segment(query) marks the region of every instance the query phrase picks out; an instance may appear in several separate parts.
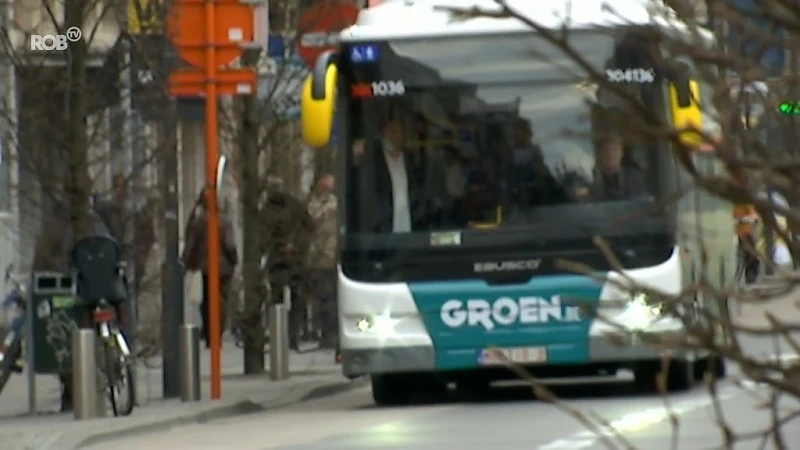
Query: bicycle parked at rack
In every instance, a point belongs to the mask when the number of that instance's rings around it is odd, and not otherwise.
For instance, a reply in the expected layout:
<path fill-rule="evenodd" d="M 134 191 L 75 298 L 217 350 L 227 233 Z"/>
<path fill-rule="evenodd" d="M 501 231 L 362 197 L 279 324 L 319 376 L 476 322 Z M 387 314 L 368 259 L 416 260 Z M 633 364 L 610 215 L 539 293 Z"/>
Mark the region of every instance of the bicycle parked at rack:
<path fill-rule="evenodd" d="M 132 368 L 133 361 L 130 347 L 121 326 L 122 318 L 121 307 L 127 299 L 127 285 L 117 243 L 112 239 L 105 237 L 88 237 L 75 242 L 72 252 L 72 260 L 77 273 L 77 291 L 82 305 L 88 306 L 91 322 L 99 338 L 98 363 L 105 378 L 108 398 L 115 416 L 127 416 L 132 412 L 135 402 L 135 386 Z"/>
<path fill-rule="evenodd" d="M 27 308 L 24 289 L 22 285 L 12 277 L 13 266 L 9 265 L 6 270 L 5 276 L 6 282 L 10 281 L 13 286 L 9 293 L 4 298 L 1 305 L 4 312 L 14 307 L 7 332 L 6 332 L 0 345 L 0 394 L 12 373 L 22 373 L 22 368 L 20 362 L 25 323 L 25 313 Z"/>

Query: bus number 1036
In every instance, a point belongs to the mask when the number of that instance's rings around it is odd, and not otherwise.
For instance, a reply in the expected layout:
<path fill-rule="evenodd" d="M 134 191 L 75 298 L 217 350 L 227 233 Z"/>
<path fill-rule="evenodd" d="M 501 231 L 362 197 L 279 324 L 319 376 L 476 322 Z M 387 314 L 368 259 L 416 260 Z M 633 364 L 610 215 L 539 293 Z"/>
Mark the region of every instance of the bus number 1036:
<path fill-rule="evenodd" d="M 385 97 L 405 95 L 406 91 L 403 81 L 377 81 L 369 83 L 360 83 L 354 84 L 351 88 L 351 93 L 354 98 Z"/>
<path fill-rule="evenodd" d="M 377 81 L 371 83 L 372 90 L 373 96 L 400 96 L 405 95 L 406 91 L 403 81 L 398 80 L 396 81 Z"/>

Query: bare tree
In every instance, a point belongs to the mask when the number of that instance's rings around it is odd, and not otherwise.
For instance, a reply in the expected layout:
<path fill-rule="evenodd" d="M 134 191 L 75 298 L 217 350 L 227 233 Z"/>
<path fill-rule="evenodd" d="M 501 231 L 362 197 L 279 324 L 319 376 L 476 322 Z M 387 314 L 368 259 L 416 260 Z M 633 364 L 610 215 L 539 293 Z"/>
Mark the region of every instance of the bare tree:
<path fill-rule="evenodd" d="M 136 258 L 148 258 L 156 236 L 146 232 L 157 215 L 156 204 L 156 172 L 163 150 L 152 136 L 151 126 L 134 127 L 134 120 L 123 101 L 130 93 L 130 86 L 124 80 L 130 58 L 125 57 L 122 32 L 127 26 L 128 3 L 96 0 L 67 0 L 63 2 L 29 0 L 11 4 L 13 14 L 3 15 L 14 19 L 2 25 L 0 60 L 8 71 L 7 87 L 12 90 L 0 114 L 6 139 L 7 164 L 16 168 L 18 175 L 10 186 L 19 202 L 18 236 L 23 268 L 31 266 L 35 248 L 45 239 L 62 237 L 48 236 L 47 226 L 73 229 L 77 235 L 87 228 L 90 198 L 110 208 L 104 218 L 121 245 L 131 268 L 146 266 Z M 158 273 L 138 274 L 140 299 L 153 299 L 152 279 Z M 142 333 L 139 347 L 147 354 L 160 347 L 159 337 Z M 64 48 L 53 46 L 52 35 L 64 35 L 75 28 L 81 32 L 70 34 Z M 142 311 L 147 316 L 160 314 L 160 306 L 144 301 Z M 43 49 L 31 43 L 46 35 Z M 166 110 L 159 119 L 164 119 L 173 112 Z"/>
<path fill-rule="evenodd" d="M 303 170 L 299 131 L 296 114 L 301 81 L 305 70 L 298 67 L 293 52 L 298 33 L 296 26 L 298 9 L 295 2 L 279 1 L 270 4 L 270 30 L 283 37 L 286 49 L 286 58 L 268 59 L 265 48 L 260 54 L 249 54 L 241 63 L 255 68 L 264 82 L 260 83 L 258 97 L 244 97 L 227 122 L 227 133 L 234 149 L 234 166 L 240 194 L 238 202 L 242 220 L 243 252 L 243 304 L 235 306 L 232 325 L 242 343 L 245 354 L 245 373 L 258 373 L 264 371 L 264 346 L 268 342 L 265 327 L 265 313 L 270 303 L 269 282 L 272 276 L 265 258 L 275 245 L 270 227 L 274 220 L 289 220 L 285 212 L 270 208 L 268 201 L 269 191 L 281 186 L 284 194 L 304 201 L 301 179 Z M 301 305 L 296 304 L 292 308 L 299 312 Z"/>
<path fill-rule="evenodd" d="M 691 350 L 710 354 L 715 362 L 702 368 L 705 384 L 714 400 L 725 448 L 733 448 L 736 443 L 755 439 L 779 449 L 792 447 L 780 430 L 799 413 L 778 409 L 778 399 L 788 396 L 797 398 L 800 393 L 797 383 L 800 362 L 760 357 L 749 352 L 741 342 L 748 337 L 767 336 L 774 340 L 777 353 L 782 348 L 799 355 L 797 314 L 795 265 L 800 251 L 797 235 L 800 224 L 798 146 L 800 34 L 800 5 L 790 1 L 759 1 L 749 10 L 736 6 L 735 2 L 674 0 L 653 1 L 649 12 L 655 20 L 668 21 L 687 33 L 671 33 L 668 26 L 638 28 L 635 35 L 645 59 L 652 62 L 657 76 L 674 76 L 686 67 L 694 68 L 690 78 L 701 86 L 702 123 L 676 123 L 661 116 L 636 93 L 635 79 L 618 79 L 575 46 L 569 23 L 572 10 L 560 11 L 565 26 L 555 29 L 543 25 L 540 18 L 528 17 L 506 1 L 496 0 L 496 8 L 448 8 L 455 21 L 486 17 L 521 21 L 578 69 L 569 74 L 592 90 L 589 101 L 601 103 L 603 95 L 624 112 L 620 115 L 610 114 L 604 127 L 624 131 L 623 140 L 649 143 L 652 148 L 668 149 L 681 168 L 682 175 L 670 193 L 662 194 L 659 209 L 684 208 L 688 200 L 699 210 L 677 225 L 681 247 L 692 253 L 683 256 L 693 267 L 683 273 L 694 281 L 676 295 L 658 286 L 644 286 L 627 276 L 613 245 L 599 235 L 594 240 L 616 269 L 600 280 L 614 284 L 631 299 L 629 308 L 639 307 L 646 314 L 665 314 L 682 320 L 686 334 L 667 338 L 646 332 L 632 332 L 630 326 L 604 314 L 603 309 L 586 311 L 613 325 L 618 332 L 611 335 L 622 345 L 634 335 L 669 354 L 670 350 Z M 722 359 L 740 366 L 743 377 L 769 387 L 763 399 L 772 417 L 771 425 L 756 433 L 744 434 L 727 424 L 718 397 L 717 379 L 724 375 L 719 363 Z M 738 277 L 720 277 L 720 272 L 733 270 L 721 267 L 720 255 L 730 251 L 734 207 L 752 204 L 760 218 L 755 243 L 738 245 L 738 260 L 750 255 L 773 275 L 768 284 L 760 283 L 758 288 L 745 287 Z M 554 403 L 598 433 L 608 448 L 631 448 L 622 436 L 597 428 L 598 419 L 559 400 L 534 377 L 508 361 L 512 369 L 532 383 L 536 396 Z M 653 381 L 669 406 L 668 390 L 681 375 L 674 371 L 667 356 Z M 703 216 L 701 204 L 729 205 L 731 215 Z M 595 274 L 591 267 L 563 260 L 562 267 L 581 274 Z M 740 318 L 740 311 L 763 315 L 762 325 L 745 324 Z M 772 64 L 776 55 L 787 58 L 785 66 L 777 69 Z M 636 211 L 615 221 L 620 223 L 649 212 Z M 771 245 L 758 242 L 761 235 L 773 236 Z M 606 13 L 615 16 L 614 2 L 608 2 Z M 675 417 L 671 421 L 676 437 L 680 425 Z M 565 133 L 578 133 L 565 123 Z M 591 139 L 600 139 L 596 126 Z M 561 176 L 576 178 L 567 169 Z"/>

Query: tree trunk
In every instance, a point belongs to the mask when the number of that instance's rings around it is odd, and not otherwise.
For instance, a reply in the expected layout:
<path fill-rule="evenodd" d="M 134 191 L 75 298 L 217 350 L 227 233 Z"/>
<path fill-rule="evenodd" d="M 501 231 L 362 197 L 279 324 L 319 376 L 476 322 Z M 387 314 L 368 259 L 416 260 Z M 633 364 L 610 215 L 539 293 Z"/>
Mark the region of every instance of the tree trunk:
<path fill-rule="evenodd" d="M 263 287 L 264 280 L 260 269 L 261 251 L 259 205 L 260 184 L 258 174 L 259 151 L 258 147 L 259 133 L 259 110 L 258 99 L 256 94 L 242 97 L 240 140 L 242 159 L 240 167 L 242 184 L 240 193 L 242 218 L 243 242 L 242 266 L 244 290 L 244 311 L 240 326 L 242 332 L 245 374 L 257 374 L 265 372 L 265 360 L 264 356 L 265 334 L 261 311 L 266 299 L 266 293 Z M 259 56 L 255 51 L 244 56 L 243 63 L 246 67 L 255 67 Z"/>
<path fill-rule="evenodd" d="M 165 104 L 168 114 L 158 126 L 158 153 L 162 172 L 159 181 L 163 203 L 164 260 L 162 266 L 161 290 L 162 298 L 162 381 L 164 398 L 175 398 L 180 396 L 179 338 L 178 331 L 184 320 L 184 299 L 183 274 L 179 257 L 178 190 L 178 171 L 176 126 L 177 121 L 169 105 Z"/>
<path fill-rule="evenodd" d="M 69 43 L 64 53 L 66 58 L 68 87 L 66 96 L 65 113 L 67 117 L 66 139 L 64 143 L 68 162 L 68 172 L 65 178 L 65 190 L 69 213 L 69 218 L 77 237 L 89 230 L 88 214 L 89 200 L 91 193 L 91 182 L 88 171 L 87 127 L 86 116 L 87 89 L 86 82 L 86 67 L 88 47 L 83 37 L 80 41 Z M 73 27 L 84 28 L 84 15 L 87 8 L 87 0 L 68 0 L 65 5 L 63 30 Z"/>

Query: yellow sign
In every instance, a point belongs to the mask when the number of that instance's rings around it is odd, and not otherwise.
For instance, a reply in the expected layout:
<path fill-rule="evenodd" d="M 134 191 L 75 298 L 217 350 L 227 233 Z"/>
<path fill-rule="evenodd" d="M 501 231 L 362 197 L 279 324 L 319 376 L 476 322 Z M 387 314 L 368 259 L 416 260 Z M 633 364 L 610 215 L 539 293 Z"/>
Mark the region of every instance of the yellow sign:
<path fill-rule="evenodd" d="M 128 0 L 128 29 L 131 34 L 143 34 L 164 33 L 165 26 L 167 0 Z"/>

